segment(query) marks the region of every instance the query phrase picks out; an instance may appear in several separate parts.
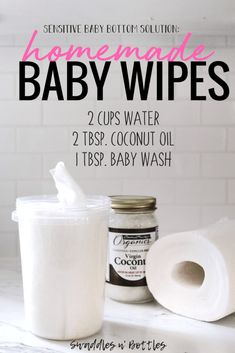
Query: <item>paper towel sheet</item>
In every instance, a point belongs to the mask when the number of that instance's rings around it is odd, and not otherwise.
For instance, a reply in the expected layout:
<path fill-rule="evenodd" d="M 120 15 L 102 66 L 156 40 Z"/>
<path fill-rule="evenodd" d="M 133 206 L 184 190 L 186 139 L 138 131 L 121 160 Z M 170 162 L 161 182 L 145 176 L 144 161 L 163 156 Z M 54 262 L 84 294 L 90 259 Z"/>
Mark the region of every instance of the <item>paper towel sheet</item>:
<path fill-rule="evenodd" d="M 147 256 L 146 275 L 148 287 L 155 298 L 161 305 L 178 314 L 205 321 L 214 321 L 235 312 L 235 220 L 229 220 L 225 219 L 205 229 L 173 234 L 162 238 L 155 243 L 151 248 Z"/>
<path fill-rule="evenodd" d="M 86 197 L 79 185 L 76 182 L 69 173 L 66 168 L 63 162 L 58 162 L 55 168 L 51 170 L 50 169 L 51 176 L 52 175 L 55 182 L 56 187 L 58 191 L 57 197 L 61 205 L 66 208 L 66 207 L 75 208 L 84 207 L 86 204 Z"/>

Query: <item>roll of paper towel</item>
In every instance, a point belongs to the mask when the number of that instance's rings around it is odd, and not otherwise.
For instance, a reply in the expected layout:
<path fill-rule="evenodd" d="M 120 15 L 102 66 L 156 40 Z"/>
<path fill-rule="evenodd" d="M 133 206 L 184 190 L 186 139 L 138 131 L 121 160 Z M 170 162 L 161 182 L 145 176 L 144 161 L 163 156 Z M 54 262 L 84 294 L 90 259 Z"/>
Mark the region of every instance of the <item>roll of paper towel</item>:
<path fill-rule="evenodd" d="M 219 221 L 219 222 L 204 229 L 173 234 L 162 238 L 152 245 L 148 253 L 146 267 L 146 275 L 148 287 L 155 298 L 159 303 L 168 309 L 178 314 L 204 321 L 214 321 L 235 312 L 235 220 L 226 220 Z"/>

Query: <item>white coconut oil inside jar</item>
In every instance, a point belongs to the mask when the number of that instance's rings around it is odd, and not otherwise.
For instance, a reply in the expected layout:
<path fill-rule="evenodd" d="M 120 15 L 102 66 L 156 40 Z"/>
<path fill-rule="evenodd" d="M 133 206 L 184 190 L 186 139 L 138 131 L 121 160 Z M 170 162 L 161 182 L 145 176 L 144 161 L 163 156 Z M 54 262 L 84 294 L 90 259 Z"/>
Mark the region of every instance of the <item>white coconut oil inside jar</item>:
<path fill-rule="evenodd" d="M 158 237 L 158 225 L 156 215 L 156 198 L 145 196 L 111 196 L 111 205 L 112 209 L 110 217 L 109 228 L 108 260 L 106 276 L 106 295 L 113 299 L 121 302 L 138 303 L 146 302 L 152 300 L 152 296 L 147 287 L 145 275 L 145 263 L 147 253 L 151 245 L 155 242 Z"/>

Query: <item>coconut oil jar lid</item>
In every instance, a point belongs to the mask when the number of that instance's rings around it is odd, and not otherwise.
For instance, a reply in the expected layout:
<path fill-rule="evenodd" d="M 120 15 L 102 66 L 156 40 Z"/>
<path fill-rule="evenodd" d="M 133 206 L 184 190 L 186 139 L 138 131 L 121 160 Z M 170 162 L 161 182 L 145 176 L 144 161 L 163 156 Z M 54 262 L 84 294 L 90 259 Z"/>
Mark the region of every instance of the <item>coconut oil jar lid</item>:
<path fill-rule="evenodd" d="M 112 209 L 117 210 L 129 211 L 154 210 L 156 209 L 156 198 L 151 196 L 130 195 L 112 195 L 114 196 L 110 196 Z"/>

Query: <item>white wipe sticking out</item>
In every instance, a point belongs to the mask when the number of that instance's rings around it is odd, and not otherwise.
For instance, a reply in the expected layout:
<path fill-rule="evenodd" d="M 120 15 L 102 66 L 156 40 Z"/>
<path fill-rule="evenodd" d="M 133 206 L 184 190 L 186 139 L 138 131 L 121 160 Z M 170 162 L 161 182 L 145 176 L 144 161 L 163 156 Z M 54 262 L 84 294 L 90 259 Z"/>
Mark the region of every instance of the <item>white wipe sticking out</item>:
<path fill-rule="evenodd" d="M 56 187 L 58 191 L 57 197 L 59 201 L 63 207 L 77 207 L 84 206 L 86 203 L 86 199 L 85 195 L 79 186 L 72 177 L 67 170 L 63 162 L 58 162 L 55 168 L 51 170 L 50 169 L 51 176 L 52 175 L 55 182 Z"/>
<path fill-rule="evenodd" d="M 225 219 L 204 229 L 174 234 L 164 237 L 157 241 L 150 249 L 147 256 L 146 275 L 148 287 L 155 298 L 159 303 L 168 309 L 178 314 L 204 321 L 215 321 L 235 312 L 235 220 L 229 220 Z"/>

